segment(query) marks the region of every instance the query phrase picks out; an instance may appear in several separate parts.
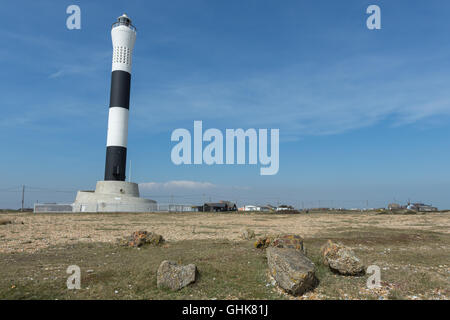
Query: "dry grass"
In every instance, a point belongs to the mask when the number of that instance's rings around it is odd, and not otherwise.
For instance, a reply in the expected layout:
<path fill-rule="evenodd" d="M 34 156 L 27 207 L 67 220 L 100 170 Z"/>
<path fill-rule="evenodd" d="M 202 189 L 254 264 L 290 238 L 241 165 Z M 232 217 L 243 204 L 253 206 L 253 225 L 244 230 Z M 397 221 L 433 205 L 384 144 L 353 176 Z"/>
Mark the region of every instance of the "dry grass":
<path fill-rule="evenodd" d="M 289 215 L 249 214 L 191 213 L 163 213 L 89 214 L 15 214 L 1 214 L 5 219 L 14 220 L 13 224 L 6 226 L 0 226 L 0 252 L 32 252 L 53 245 L 72 244 L 78 242 L 88 243 L 93 242 L 111 243 L 125 234 L 130 234 L 139 229 L 150 230 L 163 235 L 168 241 L 191 240 L 220 239 L 238 240 L 242 229 L 248 227 L 254 229 L 257 235 L 267 233 L 296 233 L 309 238 L 337 228 L 352 229 L 365 228 L 375 226 L 388 229 L 432 231 L 450 234 L 450 219 L 448 214 L 409 215 L 378 215 L 374 213 L 331 214 Z M 24 245 L 24 241 L 31 242 Z"/>

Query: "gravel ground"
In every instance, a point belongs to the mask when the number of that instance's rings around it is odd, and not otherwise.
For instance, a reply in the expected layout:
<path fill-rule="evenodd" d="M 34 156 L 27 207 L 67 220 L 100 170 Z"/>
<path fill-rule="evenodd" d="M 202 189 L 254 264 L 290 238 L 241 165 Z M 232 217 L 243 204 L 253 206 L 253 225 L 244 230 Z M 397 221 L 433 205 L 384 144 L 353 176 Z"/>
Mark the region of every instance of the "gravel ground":
<path fill-rule="evenodd" d="M 144 230 L 153 231 L 163 235 L 167 241 L 213 239 L 221 239 L 238 240 L 243 228 L 250 227 L 259 235 L 267 233 L 295 233 L 307 237 L 313 237 L 323 232 L 331 232 L 335 229 L 347 228 L 349 230 L 367 227 L 375 227 L 393 229 L 432 231 L 448 234 L 450 230 L 450 215 L 446 213 L 433 213 L 422 215 L 380 215 L 373 213 L 335 214 L 310 214 L 288 215 L 249 214 L 185 213 L 153 213 L 135 214 L 131 213 L 115 214 L 27 214 L 8 213 L 1 214 L 0 218 L 12 220 L 11 224 L 0 225 L 0 252 L 4 253 L 19 252 L 31 252 L 54 245 L 68 244 L 80 242 L 113 242 L 128 235 L 137 230 Z"/>

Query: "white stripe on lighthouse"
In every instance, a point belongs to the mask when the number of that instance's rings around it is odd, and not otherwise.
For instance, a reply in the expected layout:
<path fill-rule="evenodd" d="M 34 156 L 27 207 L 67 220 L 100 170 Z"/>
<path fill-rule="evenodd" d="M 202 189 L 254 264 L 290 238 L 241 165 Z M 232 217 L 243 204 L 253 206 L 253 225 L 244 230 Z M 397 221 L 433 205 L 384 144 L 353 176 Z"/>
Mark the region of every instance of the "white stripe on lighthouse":
<path fill-rule="evenodd" d="M 125 108 L 119 107 L 110 107 L 109 110 L 108 126 L 107 141 L 107 146 L 116 146 L 127 147 L 128 124 L 129 110 Z"/>

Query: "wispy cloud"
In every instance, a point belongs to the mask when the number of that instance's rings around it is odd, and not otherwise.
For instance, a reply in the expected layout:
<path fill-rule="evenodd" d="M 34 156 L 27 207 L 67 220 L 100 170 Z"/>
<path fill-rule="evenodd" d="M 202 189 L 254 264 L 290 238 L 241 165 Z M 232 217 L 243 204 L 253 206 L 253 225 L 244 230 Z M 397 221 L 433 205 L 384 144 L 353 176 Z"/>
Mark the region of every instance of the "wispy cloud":
<path fill-rule="evenodd" d="M 95 71 L 108 67 L 108 62 L 111 58 L 111 50 L 105 49 L 95 49 L 92 45 L 88 55 L 84 45 L 76 42 L 66 41 L 59 40 L 45 35 L 23 34 L 15 32 L 4 31 L 0 31 L 0 35 L 17 43 L 22 50 L 10 50 L 7 57 L 11 61 L 16 61 L 21 64 L 29 65 L 29 71 L 37 70 L 41 72 L 45 70 L 51 70 L 47 77 L 54 78 L 69 75 L 95 75 Z M 29 52 L 35 53 L 30 56 Z"/>
<path fill-rule="evenodd" d="M 106 109 L 96 108 L 107 101 L 102 101 L 102 97 L 107 95 L 107 89 L 100 92 L 104 94 L 92 95 L 96 88 L 103 88 L 108 86 L 106 80 L 102 81 L 107 73 L 111 56 L 111 49 L 91 49 L 87 55 L 85 47 L 74 41 L 63 41 L 47 35 L 37 35 L 6 31 L 0 31 L 0 35 L 9 40 L 9 44 L 13 49 L 0 51 L 2 57 L 10 63 L 10 69 L 16 76 L 26 72 L 26 78 L 40 79 L 31 85 L 21 79 L 5 83 L 4 101 L 3 108 L 7 110 L 6 115 L 0 122 L 0 127 L 31 126 L 47 126 L 50 121 L 56 126 L 68 121 L 72 117 L 82 118 L 89 123 L 92 113 L 106 113 Z"/>
<path fill-rule="evenodd" d="M 142 127 L 163 131 L 176 128 L 179 124 L 201 119 L 209 126 L 218 125 L 232 127 L 240 127 L 279 128 L 283 139 L 297 139 L 307 135 L 330 135 L 370 126 L 383 122 L 393 126 L 409 125 L 435 117 L 450 115 L 450 95 L 445 85 L 450 82 L 450 75 L 436 67 L 436 62 L 443 57 L 406 58 L 402 56 L 360 56 L 333 63 L 295 65 L 283 69 L 250 75 L 237 79 L 225 80 L 218 77 L 214 79 L 198 76 L 193 79 L 183 79 L 156 90 L 135 92 L 134 111 Z M 223 121 L 231 116 L 233 122 Z M 434 61 L 432 65 L 428 66 L 429 61 Z"/>
<path fill-rule="evenodd" d="M 75 65 L 66 65 L 59 67 L 59 69 L 48 76 L 51 79 L 69 75 L 92 75 L 97 69 L 98 71 L 98 64 L 92 62 L 91 64 L 87 65 L 73 64 Z"/>

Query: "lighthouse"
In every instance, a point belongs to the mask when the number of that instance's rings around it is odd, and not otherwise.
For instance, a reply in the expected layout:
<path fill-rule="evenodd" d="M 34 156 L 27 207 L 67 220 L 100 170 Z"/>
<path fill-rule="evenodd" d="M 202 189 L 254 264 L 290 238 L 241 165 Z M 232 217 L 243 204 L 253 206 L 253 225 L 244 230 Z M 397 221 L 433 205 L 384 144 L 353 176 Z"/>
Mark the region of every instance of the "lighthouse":
<path fill-rule="evenodd" d="M 112 44 L 113 48 L 110 99 L 109 107 L 104 180 L 97 182 L 95 191 L 78 191 L 75 201 L 72 205 L 73 212 L 151 212 L 157 210 L 157 205 L 156 201 L 140 197 L 138 184 L 125 181 L 127 149 L 128 127 L 132 57 L 136 36 L 136 30 L 127 14 L 122 14 L 112 26 L 111 30 Z"/>
<path fill-rule="evenodd" d="M 122 14 L 112 26 L 111 33 L 113 49 L 110 97 L 108 123 L 107 144 L 104 181 L 125 181 L 127 146 L 129 107 L 132 59 L 132 55 L 136 37 L 136 28 L 132 25 L 131 20 L 126 14 Z"/>

